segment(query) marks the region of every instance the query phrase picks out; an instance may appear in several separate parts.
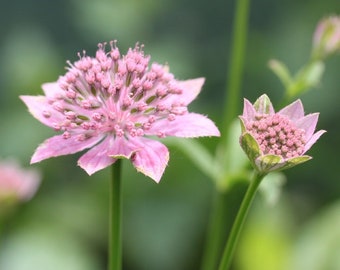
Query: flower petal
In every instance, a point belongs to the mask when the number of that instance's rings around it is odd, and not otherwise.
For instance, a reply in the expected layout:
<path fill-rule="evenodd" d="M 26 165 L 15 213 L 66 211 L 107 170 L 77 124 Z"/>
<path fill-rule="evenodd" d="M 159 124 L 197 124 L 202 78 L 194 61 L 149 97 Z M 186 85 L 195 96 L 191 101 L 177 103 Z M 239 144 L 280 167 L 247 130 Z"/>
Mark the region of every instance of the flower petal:
<path fill-rule="evenodd" d="M 287 116 L 289 119 L 295 122 L 297 120 L 303 117 L 304 117 L 304 110 L 303 105 L 300 99 L 299 99 L 285 107 L 278 112 L 279 114 Z"/>
<path fill-rule="evenodd" d="M 197 78 L 195 79 L 187 80 L 178 82 L 179 87 L 183 90 L 183 93 L 179 96 L 180 98 L 184 103 L 186 105 L 190 104 L 197 96 L 200 92 L 205 81 L 205 78 Z"/>
<path fill-rule="evenodd" d="M 77 140 L 76 136 L 70 137 L 72 138 L 64 139 L 62 135 L 57 135 L 46 140 L 37 148 L 31 159 L 31 164 L 42 161 L 42 160 L 63 155 L 72 154 L 81 151 L 94 145 L 103 138 L 101 137 L 92 137 L 87 139 L 83 141 Z"/>
<path fill-rule="evenodd" d="M 196 78 L 198 79 L 194 79 L 183 81 L 176 81 L 176 86 L 177 84 L 178 88 L 182 90 L 182 94 L 174 94 L 168 95 L 163 99 L 161 101 L 162 104 L 166 106 L 170 106 L 174 103 L 178 103 L 179 102 L 186 106 L 192 102 L 197 96 L 200 92 L 205 80 L 204 78 Z"/>
<path fill-rule="evenodd" d="M 108 154 L 110 157 L 117 158 L 123 158 L 130 159 L 133 154 L 141 149 L 142 146 L 134 144 L 134 140 L 132 139 L 126 139 L 123 137 L 118 137 L 114 140 L 114 144 L 111 143 Z"/>
<path fill-rule="evenodd" d="M 57 95 L 64 92 L 59 86 L 59 83 L 57 82 L 51 82 L 49 83 L 45 83 L 41 86 L 43 90 L 43 91 L 47 97 L 53 97 L 53 98 Z"/>
<path fill-rule="evenodd" d="M 302 129 L 306 131 L 305 132 L 306 141 L 309 141 L 312 136 L 314 132 L 318 121 L 319 113 L 315 113 L 307 115 L 306 116 L 296 121 L 296 123 L 295 123 L 297 127 Z"/>
<path fill-rule="evenodd" d="M 307 141 L 307 142 L 304 148 L 304 150 L 303 154 L 307 152 L 311 147 L 320 137 L 320 136 L 326 132 L 325 130 L 321 130 L 317 132 Z"/>
<path fill-rule="evenodd" d="M 28 108 L 30 113 L 37 119 L 46 126 L 53 127 L 53 124 L 62 121 L 63 117 L 63 115 L 55 111 L 51 112 L 51 105 L 47 103 L 47 98 L 44 96 L 20 96 L 21 100 L 25 103 Z"/>
<path fill-rule="evenodd" d="M 256 112 L 255 108 L 254 107 L 249 100 L 245 99 L 244 100 L 244 106 L 243 113 L 242 115 L 243 119 L 248 120 L 253 120 L 255 118 Z"/>
<path fill-rule="evenodd" d="M 150 129 L 146 133 L 149 135 L 156 135 L 161 132 L 164 136 L 189 137 L 212 136 L 220 136 L 220 133 L 218 129 L 212 121 L 206 117 L 202 115 L 194 113 L 190 113 L 180 116 L 176 116 L 175 120 L 171 121 L 165 119 L 155 122 Z"/>
<path fill-rule="evenodd" d="M 139 148 L 132 157 L 132 162 L 135 168 L 140 172 L 151 178 L 158 183 L 162 176 L 167 165 L 169 158 L 169 153 L 167 147 L 161 143 L 157 141 L 143 138 L 138 138 L 132 142 L 135 146 Z"/>
<path fill-rule="evenodd" d="M 108 155 L 109 152 L 115 144 L 115 141 L 113 136 L 107 136 L 104 140 L 97 145 L 92 148 L 83 155 L 78 161 L 78 165 L 82 168 L 90 175 L 113 164 L 117 159 Z"/>

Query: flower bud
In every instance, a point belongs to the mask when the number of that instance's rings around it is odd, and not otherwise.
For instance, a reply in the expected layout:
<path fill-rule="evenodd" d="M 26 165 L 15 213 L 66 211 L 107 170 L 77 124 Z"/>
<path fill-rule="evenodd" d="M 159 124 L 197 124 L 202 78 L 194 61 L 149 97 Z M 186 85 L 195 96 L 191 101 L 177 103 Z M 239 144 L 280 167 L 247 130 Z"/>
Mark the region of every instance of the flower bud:
<path fill-rule="evenodd" d="M 340 51 L 340 16 L 331 16 L 321 20 L 318 24 L 315 31 L 314 35 L 313 44 L 313 54 L 315 58 L 320 59 L 326 58 L 329 55 Z"/>

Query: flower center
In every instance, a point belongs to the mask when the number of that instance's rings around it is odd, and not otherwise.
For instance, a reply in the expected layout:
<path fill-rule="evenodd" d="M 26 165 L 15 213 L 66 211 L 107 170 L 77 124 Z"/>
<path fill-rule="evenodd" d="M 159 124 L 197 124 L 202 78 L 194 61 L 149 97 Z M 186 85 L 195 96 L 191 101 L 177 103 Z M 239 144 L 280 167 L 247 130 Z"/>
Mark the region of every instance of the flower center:
<path fill-rule="evenodd" d="M 67 139 L 75 135 L 81 140 L 103 133 L 110 133 L 116 136 L 142 136 L 150 130 L 155 122 L 164 119 L 174 121 L 178 115 L 184 115 L 187 111 L 186 105 L 178 98 L 182 94 L 182 90 L 172 74 L 168 72 L 166 67 L 155 63 L 148 68 L 150 56 L 145 56 L 141 48 L 137 44 L 134 49 L 130 49 L 126 55 L 121 56 L 114 42 L 112 42 L 110 51 L 106 53 L 104 50 L 105 44 L 100 44 L 95 58 L 87 57 L 84 52 L 78 61 L 73 64 L 69 63 L 70 67 L 68 72 L 59 79 L 59 85 L 62 90 L 48 100 L 54 110 L 43 112 L 45 118 L 53 117 L 54 113 L 62 114 L 62 120 L 55 121 L 54 128 L 58 131 L 64 131 L 63 137 Z M 163 137 L 164 133 L 158 130 L 155 135 Z"/>
<path fill-rule="evenodd" d="M 305 131 L 296 127 L 296 125 L 287 117 L 283 115 L 277 114 L 271 115 L 263 114 L 261 115 L 257 115 L 253 121 L 249 121 L 246 125 L 247 130 L 249 131 L 251 135 L 255 138 L 259 145 L 261 150 L 265 154 L 270 154 L 282 156 L 284 158 L 289 158 L 298 156 L 302 155 L 304 151 L 304 147 L 306 143 L 305 136 Z"/>

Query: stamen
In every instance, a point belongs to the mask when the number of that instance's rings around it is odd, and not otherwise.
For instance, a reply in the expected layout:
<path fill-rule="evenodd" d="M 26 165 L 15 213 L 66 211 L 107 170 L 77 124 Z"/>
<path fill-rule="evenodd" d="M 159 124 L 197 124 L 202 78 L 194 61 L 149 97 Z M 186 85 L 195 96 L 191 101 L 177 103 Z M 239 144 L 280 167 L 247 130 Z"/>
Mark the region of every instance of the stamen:
<path fill-rule="evenodd" d="M 272 115 L 256 115 L 255 118 L 256 120 L 246 123 L 246 127 L 258 142 L 261 150 L 265 154 L 270 154 L 279 155 L 286 158 L 297 156 L 303 154 L 303 148 L 305 144 L 305 135 L 303 130 L 297 128 L 292 121 L 290 121 L 287 117 L 277 114 Z"/>

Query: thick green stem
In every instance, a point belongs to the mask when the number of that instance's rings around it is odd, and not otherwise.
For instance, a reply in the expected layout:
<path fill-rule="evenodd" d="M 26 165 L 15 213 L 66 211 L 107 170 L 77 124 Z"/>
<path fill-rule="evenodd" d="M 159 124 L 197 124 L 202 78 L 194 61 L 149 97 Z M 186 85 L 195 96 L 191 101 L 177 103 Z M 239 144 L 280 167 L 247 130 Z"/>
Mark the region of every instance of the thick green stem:
<path fill-rule="evenodd" d="M 227 201 L 228 192 L 215 192 L 215 199 L 213 202 L 213 210 L 211 214 L 210 223 L 208 228 L 208 232 L 202 263 L 201 270 L 207 270 L 216 269 L 218 261 L 221 255 L 221 252 L 224 240 L 222 236 L 225 229 L 225 225 L 228 213 L 228 209 L 229 205 Z"/>
<path fill-rule="evenodd" d="M 233 225 L 230 233 L 229 238 L 225 247 L 220 265 L 218 269 L 221 270 L 225 270 L 229 269 L 233 256 L 236 245 L 242 228 L 249 209 L 258 188 L 261 182 L 265 175 L 255 172 L 252 180 L 248 187 L 247 191 L 244 197 L 237 215 Z"/>
<path fill-rule="evenodd" d="M 232 46 L 230 54 L 231 59 L 229 63 L 227 78 L 227 82 L 225 106 L 224 116 L 223 120 L 224 124 L 223 131 L 224 129 L 224 136 L 228 136 L 228 130 L 231 123 L 238 114 L 239 107 L 240 101 L 240 95 L 241 81 L 243 72 L 246 44 L 248 26 L 249 8 L 249 4 L 250 0 L 237 0 L 236 5 L 235 16 L 233 24 L 233 29 Z"/>
<path fill-rule="evenodd" d="M 248 26 L 249 6 L 250 0 L 237 0 L 233 25 L 233 41 L 230 55 L 231 59 L 228 70 L 227 79 L 225 107 L 223 118 L 224 127 L 221 139 L 223 150 L 226 150 L 224 145 L 229 135 L 229 128 L 232 122 L 238 114 L 239 107 L 238 107 L 240 96 L 241 81 L 243 73 L 244 59 Z M 226 222 L 224 217 L 227 215 L 227 211 L 224 197 L 228 196 L 228 192 L 219 191 L 217 189 L 216 200 L 213 206 L 207 240 L 207 244 L 203 258 L 202 270 L 214 270 L 218 262 L 219 252 L 222 239 L 223 229 L 225 228 Z"/>
<path fill-rule="evenodd" d="M 119 158 L 112 166 L 112 177 L 110 187 L 110 196 L 109 219 L 109 251 L 108 258 L 109 256 L 108 270 L 122 270 L 122 236 L 121 227 L 122 219 L 121 221 L 122 211 L 122 205 L 121 182 L 121 161 Z"/>

